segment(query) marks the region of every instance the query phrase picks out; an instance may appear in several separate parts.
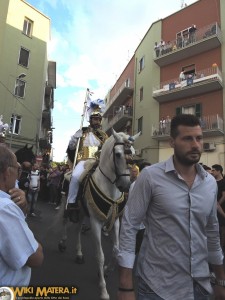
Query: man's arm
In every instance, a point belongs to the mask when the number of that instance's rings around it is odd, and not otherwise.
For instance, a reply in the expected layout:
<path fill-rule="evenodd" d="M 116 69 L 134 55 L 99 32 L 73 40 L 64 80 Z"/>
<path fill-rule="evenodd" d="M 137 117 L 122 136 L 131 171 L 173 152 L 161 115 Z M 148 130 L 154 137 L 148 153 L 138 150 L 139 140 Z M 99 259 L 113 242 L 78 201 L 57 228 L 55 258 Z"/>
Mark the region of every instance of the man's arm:
<path fill-rule="evenodd" d="M 44 257 L 43 253 L 43 249 L 40 243 L 38 243 L 38 247 L 35 253 L 32 254 L 28 259 L 26 263 L 27 266 L 32 267 L 37 267 L 41 265 L 43 261 Z"/>
<path fill-rule="evenodd" d="M 69 148 L 70 150 L 74 150 L 75 149 L 79 138 L 81 138 L 83 134 L 83 132 L 80 128 L 71 138 L 69 142 Z"/>
<path fill-rule="evenodd" d="M 118 296 L 118 300 L 135 300 L 134 286 L 133 283 L 133 269 L 123 267 L 119 266 L 119 285 Z"/>
<path fill-rule="evenodd" d="M 219 202 L 219 203 L 221 206 L 223 202 L 224 204 L 225 198 L 225 190 L 224 192 L 223 190 L 222 195 L 218 202 Z"/>
<path fill-rule="evenodd" d="M 222 208 L 220 204 L 218 202 L 217 204 L 217 210 L 220 215 L 225 218 L 225 213 Z"/>

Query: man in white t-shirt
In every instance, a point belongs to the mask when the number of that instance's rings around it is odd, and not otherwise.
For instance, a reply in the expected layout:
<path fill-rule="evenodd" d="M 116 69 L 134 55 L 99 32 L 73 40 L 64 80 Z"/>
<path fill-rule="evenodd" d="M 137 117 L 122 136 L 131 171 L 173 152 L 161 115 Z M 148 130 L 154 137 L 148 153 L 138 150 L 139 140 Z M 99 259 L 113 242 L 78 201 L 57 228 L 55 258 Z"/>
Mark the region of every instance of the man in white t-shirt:
<path fill-rule="evenodd" d="M 35 205 L 37 201 L 38 195 L 40 188 L 40 177 L 39 166 L 36 164 L 35 163 L 32 167 L 32 169 L 30 175 L 30 181 L 28 193 L 28 201 L 30 205 L 29 215 L 35 217 L 36 215 L 34 212 Z"/>

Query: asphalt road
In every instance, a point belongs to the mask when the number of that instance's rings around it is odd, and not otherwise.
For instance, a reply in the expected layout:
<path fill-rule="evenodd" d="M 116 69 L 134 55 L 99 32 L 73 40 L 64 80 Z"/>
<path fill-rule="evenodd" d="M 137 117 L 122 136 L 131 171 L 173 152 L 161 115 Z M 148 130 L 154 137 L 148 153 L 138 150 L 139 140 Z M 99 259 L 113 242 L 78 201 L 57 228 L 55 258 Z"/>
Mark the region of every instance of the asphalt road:
<path fill-rule="evenodd" d="M 28 217 L 27 221 L 35 236 L 41 243 L 43 245 L 45 258 L 42 266 L 32 270 L 32 274 L 30 286 L 53 287 L 59 286 L 62 287 L 78 287 L 78 294 L 74 296 L 71 296 L 70 300 L 99 300 L 98 276 L 97 271 L 97 264 L 95 259 L 95 255 L 93 251 L 91 231 L 88 231 L 82 235 L 83 251 L 85 259 L 85 263 L 80 265 L 75 263 L 75 243 L 73 237 L 74 227 L 75 225 L 71 223 L 68 232 L 68 237 L 67 248 L 64 253 L 60 253 L 58 249 L 58 242 L 61 238 L 62 226 L 62 212 L 55 210 L 54 206 L 45 202 L 38 200 L 36 209 L 37 217 Z M 117 268 L 109 274 L 106 281 L 110 300 L 115 300 L 118 286 L 118 273 Z M 102 241 L 106 262 L 108 261 L 111 255 L 112 242 L 110 237 L 103 236 Z"/>

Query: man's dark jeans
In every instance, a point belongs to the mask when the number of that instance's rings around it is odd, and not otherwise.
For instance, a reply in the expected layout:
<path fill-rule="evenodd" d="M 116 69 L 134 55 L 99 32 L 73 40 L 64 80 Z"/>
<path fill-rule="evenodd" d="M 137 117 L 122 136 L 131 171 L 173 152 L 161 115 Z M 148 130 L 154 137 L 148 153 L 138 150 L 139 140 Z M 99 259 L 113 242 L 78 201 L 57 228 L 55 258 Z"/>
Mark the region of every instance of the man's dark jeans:
<path fill-rule="evenodd" d="M 143 280 L 139 278 L 138 281 L 138 286 L 137 299 L 140 300 L 167 300 L 160 297 L 152 290 L 151 290 Z M 210 296 L 208 292 L 203 289 L 199 284 L 195 283 L 194 284 L 194 300 L 210 300 Z"/>

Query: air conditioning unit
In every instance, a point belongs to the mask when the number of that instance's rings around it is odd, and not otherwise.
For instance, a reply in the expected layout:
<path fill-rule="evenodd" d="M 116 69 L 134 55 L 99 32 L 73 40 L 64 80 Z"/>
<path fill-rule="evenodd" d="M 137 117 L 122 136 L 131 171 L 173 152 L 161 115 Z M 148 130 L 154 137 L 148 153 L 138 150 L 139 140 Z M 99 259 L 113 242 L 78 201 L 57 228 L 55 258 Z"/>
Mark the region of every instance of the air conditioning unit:
<path fill-rule="evenodd" d="M 215 143 L 211 142 L 206 142 L 204 143 L 203 144 L 203 150 L 206 151 L 213 151 L 217 148 L 216 147 Z"/>
<path fill-rule="evenodd" d="M 135 155 L 137 156 L 141 156 L 141 152 L 142 153 L 141 149 L 135 149 Z"/>

